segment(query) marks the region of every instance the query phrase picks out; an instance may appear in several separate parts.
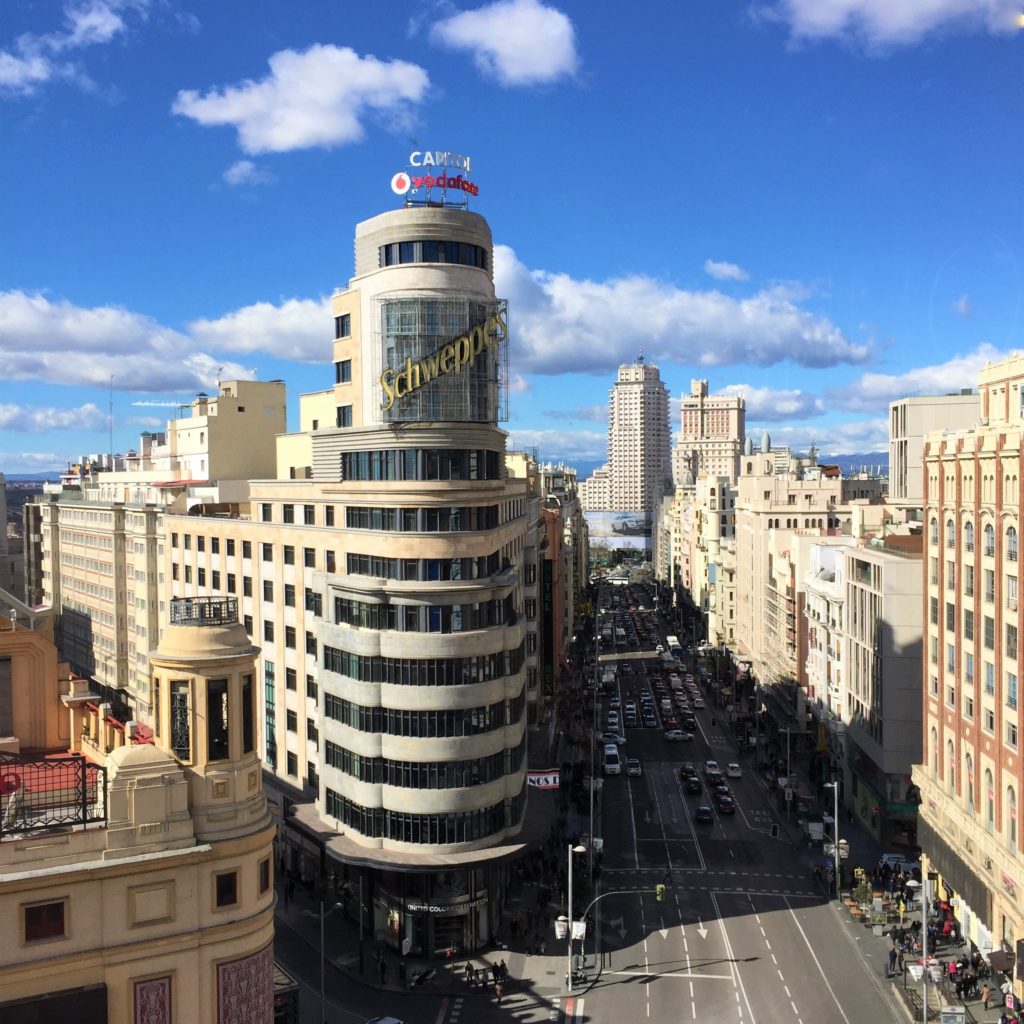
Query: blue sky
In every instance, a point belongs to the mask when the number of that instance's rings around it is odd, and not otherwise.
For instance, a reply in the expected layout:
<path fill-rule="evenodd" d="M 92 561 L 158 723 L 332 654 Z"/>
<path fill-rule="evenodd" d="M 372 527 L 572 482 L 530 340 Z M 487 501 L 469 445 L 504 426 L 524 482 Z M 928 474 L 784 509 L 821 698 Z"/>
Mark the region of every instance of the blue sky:
<path fill-rule="evenodd" d="M 107 450 L 109 381 L 113 373 L 114 448 L 124 452 L 174 411 L 170 404 L 216 388 L 217 375 L 286 379 L 293 426 L 300 393 L 331 384 L 329 295 L 351 276 L 354 223 L 399 204 L 388 184 L 415 147 L 469 154 L 480 193 L 472 203 L 495 233 L 495 285 L 510 307 L 512 389 L 508 424 L 514 446 L 538 446 L 542 458 L 591 463 L 604 458 L 607 392 L 618 366 L 644 351 L 677 399 L 695 376 L 748 395 L 748 430 L 770 429 L 773 441 L 840 454 L 883 449 L 887 403 L 905 394 L 973 386 L 983 362 L 1024 346 L 1024 35 L 1019 0 L 646 0 L 629 7 L 604 0 L 382 3 L 137 0 L 5 0 L 0 36 L 0 472 L 58 469 L 77 453 Z"/>

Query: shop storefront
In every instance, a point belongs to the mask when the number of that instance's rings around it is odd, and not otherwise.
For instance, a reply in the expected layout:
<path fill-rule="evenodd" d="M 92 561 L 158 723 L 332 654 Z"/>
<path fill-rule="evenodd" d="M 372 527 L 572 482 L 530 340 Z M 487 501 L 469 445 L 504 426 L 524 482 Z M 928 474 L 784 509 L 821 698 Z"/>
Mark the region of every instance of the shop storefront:
<path fill-rule="evenodd" d="M 356 888 L 362 886 L 366 911 L 364 926 L 375 944 L 401 954 L 424 959 L 445 959 L 487 946 L 493 940 L 493 930 L 500 919 L 507 885 L 507 869 L 501 864 L 458 870 L 427 873 L 380 870 L 348 866 L 330 861 L 328 866 L 335 866 L 343 878 Z"/>

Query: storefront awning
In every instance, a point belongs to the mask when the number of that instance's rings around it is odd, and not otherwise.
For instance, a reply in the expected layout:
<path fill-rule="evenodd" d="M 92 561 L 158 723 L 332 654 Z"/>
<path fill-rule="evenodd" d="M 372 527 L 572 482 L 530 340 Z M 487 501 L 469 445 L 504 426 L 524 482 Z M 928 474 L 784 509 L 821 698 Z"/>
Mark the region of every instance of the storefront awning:
<path fill-rule="evenodd" d="M 1014 958 L 1012 953 L 1002 948 L 992 949 L 987 958 L 992 968 L 998 971 L 1007 972 L 1011 971 L 1014 966 Z"/>
<path fill-rule="evenodd" d="M 926 818 L 918 819 L 918 842 L 924 852 L 949 886 L 963 897 L 985 926 L 991 929 L 993 923 L 993 908 L 991 892 L 988 887 L 940 835 Z"/>

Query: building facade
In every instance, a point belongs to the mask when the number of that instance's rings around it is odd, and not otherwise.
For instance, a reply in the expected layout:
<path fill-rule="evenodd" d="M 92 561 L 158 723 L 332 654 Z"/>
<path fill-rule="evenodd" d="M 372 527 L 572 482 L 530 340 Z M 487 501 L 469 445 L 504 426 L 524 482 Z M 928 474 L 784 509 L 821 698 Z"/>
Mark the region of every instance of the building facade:
<path fill-rule="evenodd" d="M 0 740 L 0 768 L 5 780 L 0 840 L 0 914 L 7 925 L 0 936 L 0 1020 L 52 1024 L 77 1019 L 133 1024 L 154 1020 L 223 1024 L 270 1024 L 273 1020 L 273 826 L 262 787 L 257 749 L 255 649 L 235 619 L 233 602 L 198 601 L 172 605 L 161 648 L 152 657 L 153 686 L 158 694 L 155 734 L 112 716 L 108 704 L 57 660 L 57 650 L 40 632 L 0 621 L 0 723 L 10 723 L 11 734 Z M 61 795 L 72 788 L 83 796 L 69 807 Z"/>
<path fill-rule="evenodd" d="M 681 427 L 672 454 L 673 478 L 677 486 L 696 483 L 701 474 L 726 478 L 734 483 L 739 474 L 740 459 L 745 437 L 745 398 L 737 395 L 709 395 L 707 379 L 691 380 L 690 394 L 683 396 L 680 402 Z"/>
<path fill-rule="evenodd" d="M 957 914 L 965 935 L 986 953 L 994 949 L 1014 950 L 1024 936 L 1024 908 L 1020 905 L 1024 868 L 1019 847 L 1018 803 L 1024 783 L 1020 737 L 1022 725 L 1019 695 L 1021 610 L 1018 596 L 1024 380 L 1024 358 L 1019 354 L 983 368 L 979 378 L 980 421 L 971 428 L 934 432 L 925 438 L 923 454 L 923 511 L 926 552 L 925 600 L 926 646 L 922 676 L 924 711 L 923 757 L 913 774 L 921 792 L 919 839 L 930 869 L 938 874 L 941 898 L 957 899 Z M 1023 993 L 1019 980 L 1014 983 L 1018 998 Z"/>

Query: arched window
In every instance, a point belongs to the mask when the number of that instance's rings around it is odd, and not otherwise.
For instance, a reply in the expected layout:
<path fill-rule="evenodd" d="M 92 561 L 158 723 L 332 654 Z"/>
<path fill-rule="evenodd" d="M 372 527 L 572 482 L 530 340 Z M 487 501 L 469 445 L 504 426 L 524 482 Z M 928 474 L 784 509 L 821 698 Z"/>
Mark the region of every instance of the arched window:
<path fill-rule="evenodd" d="M 936 728 L 932 727 L 931 732 L 931 766 L 933 779 L 937 779 L 939 772 L 939 757 L 937 733 Z"/>
<path fill-rule="evenodd" d="M 1010 851 L 1016 853 L 1017 848 L 1017 805 L 1014 787 L 1012 785 L 1007 787 L 1006 796 L 1006 806 L 1007 825 L 1006 830 Z"/>
<path fill-rule="evenodd" d="M 986 524 L 984 528 L 984 555 L 989 556 L 994 556 L 994 550 L 995 546 L 994 539 L 994 527 L 990 524 Z"/>
<path fill-rule="evenodd" d="M 933 517 L 930 523 L 930 543 L 933 545 L 938 545 L 938 522 L 937 518 Z"/>
<path fill-rule="evenodd" d="M 1006 530 L 1006 556 L 1009 561 L 1018 561 L 1018 545 L 1017 532 L 1015 528 L 1011 526 Z"/>
<path fill-rule="evenodd" d="M 973 552 L 975 545 L 975 534 L 974 527 L 972 522 L 966 522 L 964 530 L 965 546 L 966 552 Z"/>
<path fill-rule="evenodd" d="M 994 829 L 994 786 L 992 773 L 990 769 L 986 769 L 984 778 L 984 782 L 986 791 L 986 827 L 991 833 Z"/>
<path fill-rule="evenodd" d="M 975 811 L 974 776 L 973 758 L 967 753 L 965 761 L 966 785 L 967 794 L 968 813 L 973 816 Z"/>
<path fill-rule="evenodd" d="M 952 740 L 947 740 L 947 789 L 950 794 L 955 793 L 955 760 L 954 745 Z"/>
<path fill-rule="evenodd" d="M 953 519 L 948 519 L 946 526 L 946 548 L 955 548 L 955 541 L 956 527 Z"/>

